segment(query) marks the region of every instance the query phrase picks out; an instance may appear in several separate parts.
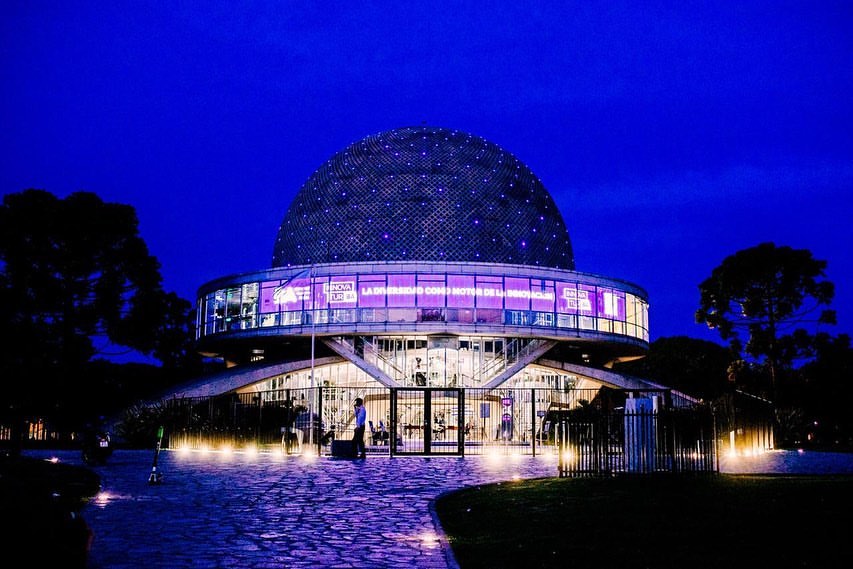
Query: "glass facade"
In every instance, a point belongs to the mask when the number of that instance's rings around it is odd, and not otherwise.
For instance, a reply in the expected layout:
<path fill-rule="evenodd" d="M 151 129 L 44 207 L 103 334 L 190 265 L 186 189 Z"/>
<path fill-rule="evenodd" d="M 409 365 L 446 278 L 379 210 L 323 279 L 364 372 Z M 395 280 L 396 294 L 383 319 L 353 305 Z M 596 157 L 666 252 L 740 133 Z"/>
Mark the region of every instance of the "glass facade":
<path fill-rule="evenodd" d="M 648 341 L 648 302 L 635 291 L 625 290 L 616 282 L 608 283 L 485 274 L 463 274 L 424 272 L 386 273 L 379 272 L 312 275 L 307 270 L 286 278 L 262 280 L 217 288 L 199 298 L 198 338 L 226 332 L 277 327 L 284 328 L 304 325 L 445 323 L 460 325 L 489 325 L 549 329 L 588 331 L 625 336 Z"/>

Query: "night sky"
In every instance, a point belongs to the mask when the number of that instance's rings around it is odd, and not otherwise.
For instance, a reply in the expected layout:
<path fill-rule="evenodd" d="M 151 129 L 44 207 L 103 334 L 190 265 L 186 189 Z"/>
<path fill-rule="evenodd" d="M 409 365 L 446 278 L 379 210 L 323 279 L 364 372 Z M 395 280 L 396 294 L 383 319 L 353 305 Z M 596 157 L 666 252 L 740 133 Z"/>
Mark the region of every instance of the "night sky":
<path fill-rule="evenodd" d="M 306 9 L 295 2 L 246 3 L 178 2 L 45 2 L 12 0 L 0 3 L 0 188 L 4 195 L 35 187 L 63 196 L 80 189 L 136 208 L 143 237 L 161 263 L 165 287 L 194 302 L 197 287 L 213 278 L 268 268 L 279 223 L 300 185 L 335 152 L 366 136 L 397 127 L 427 125 L 463 130 L 493 141 L 527 164 L 554 196 L 569 229 L 578 270 L 631 281 L 649 291 L 651 338 L 678 335 L 718 339 L 693 319 L 699 300 L 698 285 L 726 256 L 765 241 L 806 249 L 829 263 L 827 277 L 835 283 L 839 324 L 827 331 L 853 333 L 853 229 L 853 2 L 637 3 L 553 2 L 560 7 L 522 7 L 519 2 L 325 2 Z"/>

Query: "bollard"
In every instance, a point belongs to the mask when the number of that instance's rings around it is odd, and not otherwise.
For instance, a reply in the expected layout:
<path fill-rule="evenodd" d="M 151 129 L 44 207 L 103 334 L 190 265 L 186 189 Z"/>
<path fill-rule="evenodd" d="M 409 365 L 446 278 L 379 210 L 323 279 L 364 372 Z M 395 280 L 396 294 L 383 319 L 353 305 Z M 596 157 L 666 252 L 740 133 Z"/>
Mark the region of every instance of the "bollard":
<path fill-rule="evenodd" d="M 158 458 L 161 447 L 162 440 L 164 432 L 164 429 L 161 425 L 158 430 L 157 437 L 158 437 L 155 449 L 152 468 L 148 481 L 149 484 L 158 484 L 162 482 L 162 473 L 158 471 L 157 466 Z"/>

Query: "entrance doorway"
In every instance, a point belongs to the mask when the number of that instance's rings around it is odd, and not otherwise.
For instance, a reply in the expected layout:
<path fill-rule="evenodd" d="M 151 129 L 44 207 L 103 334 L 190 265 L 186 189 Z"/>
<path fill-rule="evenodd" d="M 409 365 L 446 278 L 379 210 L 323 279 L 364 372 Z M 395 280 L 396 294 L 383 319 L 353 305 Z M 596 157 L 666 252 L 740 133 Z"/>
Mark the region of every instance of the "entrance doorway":
<path fill-rule="evenodd" d="M 460 456 L 464 455 L 464 414 L 465 406 L 463 389 L 425 388 L 398 388 L 391 390 L 390 403 L 390 414 L 391 432 L 400 435 L 391 439 L 391 455 L 425 455 Z"/>

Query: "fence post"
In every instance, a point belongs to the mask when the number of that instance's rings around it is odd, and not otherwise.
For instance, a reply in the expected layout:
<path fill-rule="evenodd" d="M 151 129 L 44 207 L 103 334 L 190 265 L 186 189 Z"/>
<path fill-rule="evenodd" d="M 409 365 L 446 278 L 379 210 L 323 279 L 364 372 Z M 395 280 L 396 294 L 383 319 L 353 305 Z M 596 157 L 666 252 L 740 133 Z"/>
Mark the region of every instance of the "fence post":
<path fill-rule="evenodd" d="M 535 457 L 536 455 L 536 388 L 531 388 L 530 392 L 531 396 L 531 406 L 531 440 L 532 456 Z"/>
<path fill-rule="evenodd" d="M 457 417 L 457 428 L 458 438 L 457 443 L 460 451 L 460 455 L 464 457 L 465 451 L 465 393 L 465 389 L 459 389 L 458 392 Z"/>
<path fill-rule="evenodd" d="M 321 456 L 322 450 L 322 441 L 325 434 L 324 432 L 323 409 L 323 386 L 318 386 L 316 389 L 318 390 L 316 394 L 312 394 L 318 402 L 317 413 L 317 429 L 318 433 L 316 439 L 316 450 L 317 456 Z M 313 419 L 311 414 L 309 414 L 309 423 L 311 426 L 312 432 L 314 430 Z"/>

